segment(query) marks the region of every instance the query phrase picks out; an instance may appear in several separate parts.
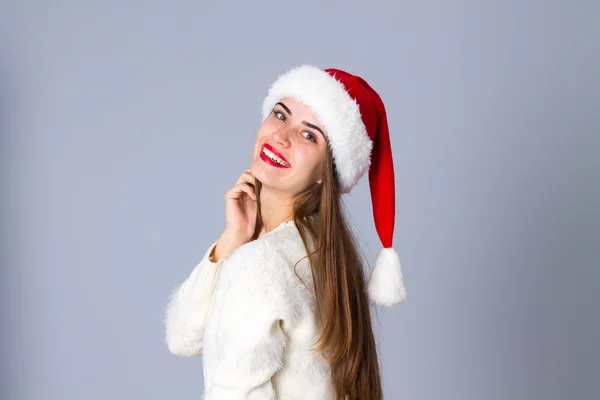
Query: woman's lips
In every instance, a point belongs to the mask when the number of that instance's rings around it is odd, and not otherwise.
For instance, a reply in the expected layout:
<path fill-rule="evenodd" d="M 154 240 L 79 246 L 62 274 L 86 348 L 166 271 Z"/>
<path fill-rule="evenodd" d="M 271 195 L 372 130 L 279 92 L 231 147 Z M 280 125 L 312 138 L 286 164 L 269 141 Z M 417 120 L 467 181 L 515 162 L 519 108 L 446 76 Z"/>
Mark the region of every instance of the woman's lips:
<path fill-rule="evenodd" d="M 271 146 L 265 143 L 265 144 L 263 148 L 260 152 L 260 157 L 263 161 L 272 166 L 280 168 L 290 168 L 291 166 L 289 162 L 278 152 Z M 270 158 L 264 153 L 263 149 L 265 149 L 271 152 L 277 156 L 279 158 L 286 163 L 286 165 L 282 165 L 274 161 Z"/>
<path fill-rule="evenodd" d="M 260 157 L 263 161 L 272 166 L 280 168 L 290 168 L 279 164 L 272 160 L 264 154 L 265 153 L 261 151 L 260 153 Z"/>
<path fill-rule="evenodd" d="M 265 143 L 264 146 L 267 149 L 272 152 L 278 157 L 285 162 L 285 163 L 290 164 L 285 157 L 270 145 L 267 143 Z"/>

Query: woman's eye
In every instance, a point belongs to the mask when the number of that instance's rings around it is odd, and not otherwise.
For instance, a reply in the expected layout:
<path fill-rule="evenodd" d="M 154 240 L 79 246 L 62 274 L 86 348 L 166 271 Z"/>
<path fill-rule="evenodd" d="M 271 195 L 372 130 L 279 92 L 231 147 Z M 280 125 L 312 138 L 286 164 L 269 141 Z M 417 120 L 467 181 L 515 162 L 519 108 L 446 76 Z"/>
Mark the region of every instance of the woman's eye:
<path fill-rule="evenodd" d="M 309 140 L 316 143 L 316 139 L 312 133 L 308 132 L 304 132 L 302 133 L 306 135 L 305 137 Z"/>
<path fill-rule="evenodd" d="M 285 117 L 282 112 L 278 111 L 274 111 L 274 113 L 275 117 L 283 121 L 285 121 Z"/>

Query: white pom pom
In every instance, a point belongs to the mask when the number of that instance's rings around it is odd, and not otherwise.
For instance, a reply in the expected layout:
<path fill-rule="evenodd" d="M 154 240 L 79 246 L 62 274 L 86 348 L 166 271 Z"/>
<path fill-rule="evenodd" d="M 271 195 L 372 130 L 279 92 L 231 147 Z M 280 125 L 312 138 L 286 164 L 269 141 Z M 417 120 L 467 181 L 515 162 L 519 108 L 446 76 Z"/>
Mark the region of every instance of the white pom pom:
<path fill-rule="evenodd" d="M 368 294 L 371 301 L 377 305 L 389 307 L 405 301 L 406 295 L 400 261 L 398 253 L 392 248 L 383 248 L 380 252 L 377 258 L 367 284 Z"/>

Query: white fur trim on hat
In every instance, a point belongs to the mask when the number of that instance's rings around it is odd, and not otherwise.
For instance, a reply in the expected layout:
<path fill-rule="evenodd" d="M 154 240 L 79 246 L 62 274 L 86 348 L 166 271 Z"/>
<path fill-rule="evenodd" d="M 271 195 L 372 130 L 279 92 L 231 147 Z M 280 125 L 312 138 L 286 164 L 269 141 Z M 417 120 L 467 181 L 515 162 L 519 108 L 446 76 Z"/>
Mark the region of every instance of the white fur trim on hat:
<path fill-rule="evenodd" d="M 312 66 L 305 65 L 293 69 L 280 76 L 272 85 L 262 107 L 263 121 L 270 114 L 276 103 L 285 97 L 291 97 L 309 107 L 314 113 L 325 129 L 328 136 L 340 182 L 342 193 L 348 193 L 370 166 L 370 157 L 373 144 L 367 133 L 366 128 L 362 120 L 358 104 L 347 92 L 344 86 L 326 71 Z"/>

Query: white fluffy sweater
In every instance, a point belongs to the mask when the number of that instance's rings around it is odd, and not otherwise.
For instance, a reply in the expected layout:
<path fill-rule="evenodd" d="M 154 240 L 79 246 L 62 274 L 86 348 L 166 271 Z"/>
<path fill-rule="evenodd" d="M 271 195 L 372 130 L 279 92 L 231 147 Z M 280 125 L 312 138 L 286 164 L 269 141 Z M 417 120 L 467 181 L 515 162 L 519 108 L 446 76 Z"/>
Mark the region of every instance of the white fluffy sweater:
<path fill-rule="evenodd" d="M 166 321 L 166 341 L 169 349 L 174 355 L 188 356 L 203 355 L 205 392 L 202 400 L 274 399 L 287 400 L 334 399 L 329 366 L 323 356 L 311 354 L 310 349 L 318 338 L 319 333 L 313 296 L 294 273 L 294 264 L 307 254 L 294 221 L 286 222 L 255 240 L 240 246 L 225 260 L 211 262 L 208 258 L 217 242 L 210 245 L 203 258 L 187 278 L 174 292 L 167 310 Z M 297 264 L 296 272 L 312 290 L 312 278 L 308 258 Z"/>

